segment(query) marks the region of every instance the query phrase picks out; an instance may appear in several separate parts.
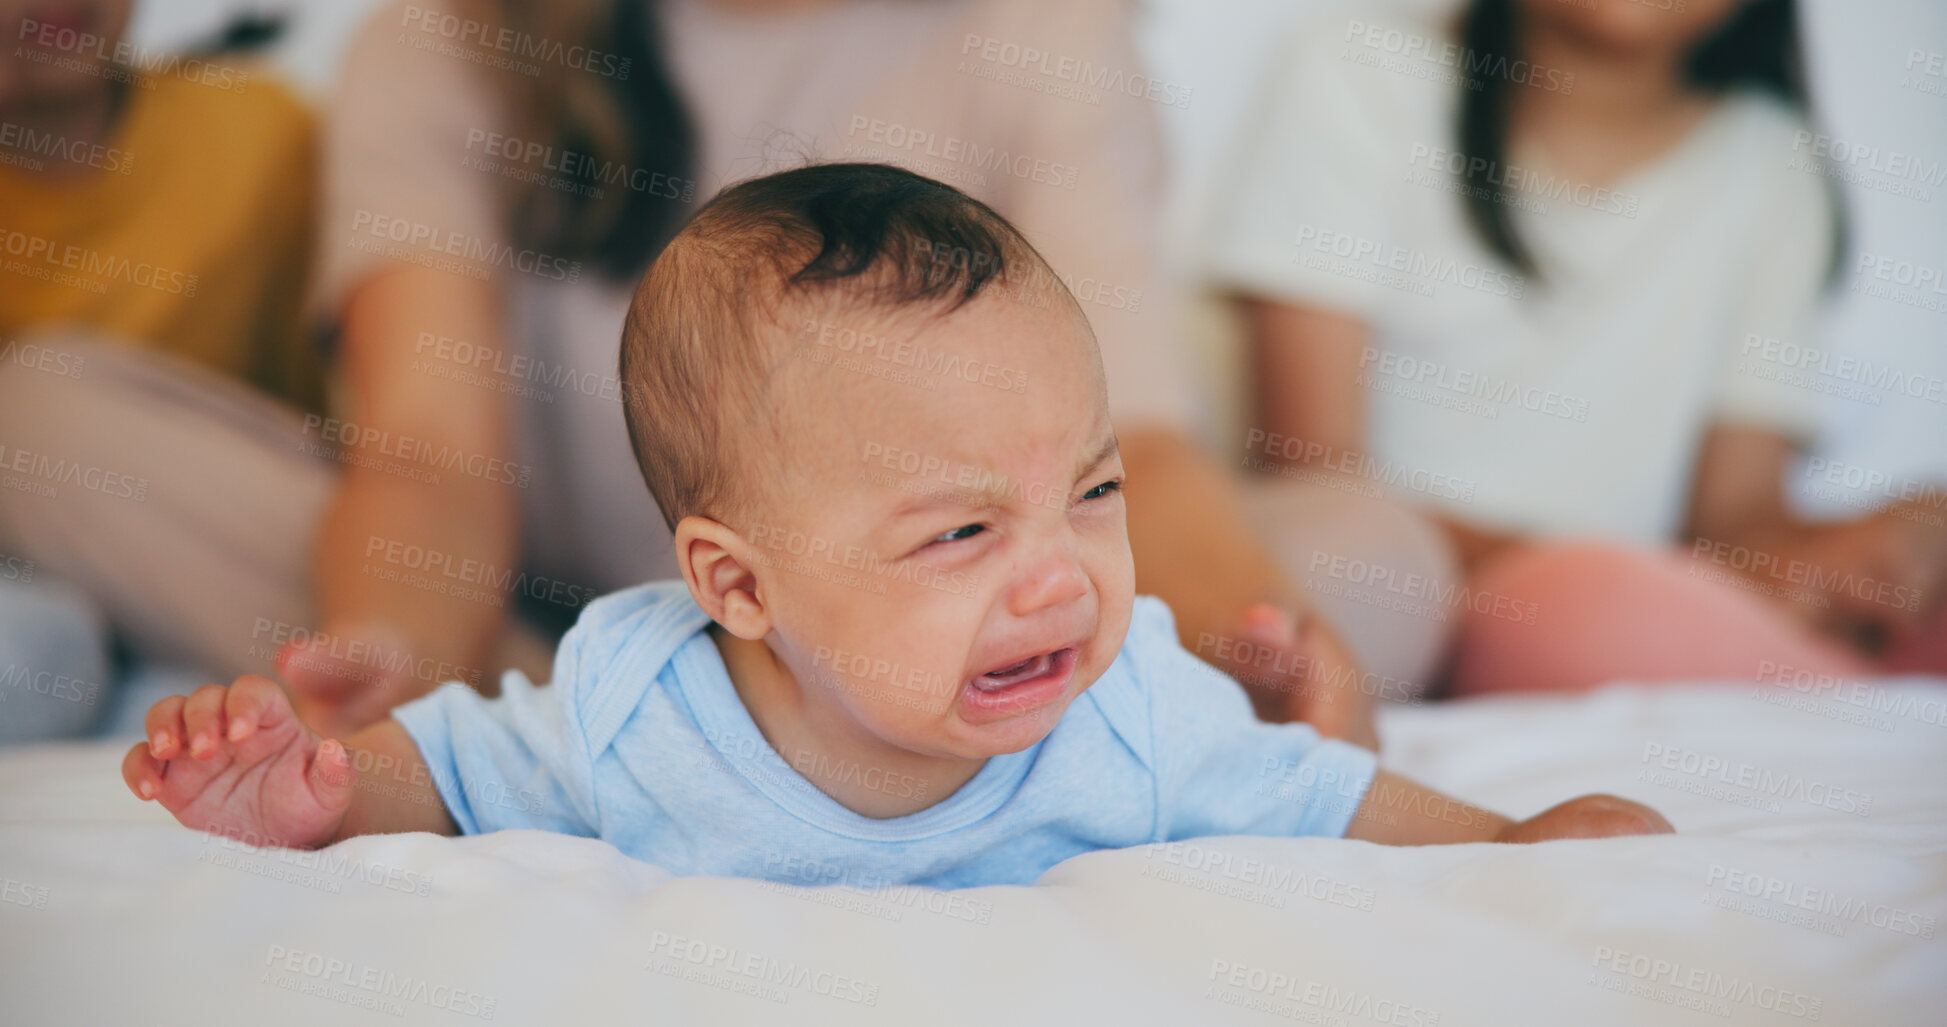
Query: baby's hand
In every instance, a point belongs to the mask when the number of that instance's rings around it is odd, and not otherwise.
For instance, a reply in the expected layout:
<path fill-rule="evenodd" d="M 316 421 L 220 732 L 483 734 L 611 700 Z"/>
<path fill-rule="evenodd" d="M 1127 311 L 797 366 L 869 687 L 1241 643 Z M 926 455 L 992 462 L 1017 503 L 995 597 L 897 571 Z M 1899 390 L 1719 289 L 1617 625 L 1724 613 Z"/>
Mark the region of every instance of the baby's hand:
<path fill-rule="evenodd" d="M 312 848 L 329 841 L 344 820 L 353 793 L 354 771 L 344 747 L 335 741 L 322 740 L 299 721 L 282 689 L 267 677 L 246 674 L 229 687 L 208 684 L 187 697 L 173 696 L 158 702 L 147 715 L 145 728 L 149 741 L 136 744 L 123 759 L 125 783 L 143 800 L 156 799 L 187 827 L 244 839 L 252 844 Z"/>
<path fill-rule="evenodd" d="M 1632 835 L 1674 833 L 1674 829 L 1665 818 L 1647 806 L 1611 795 L 1593 794 L 1571 799 L 1523 821 L 1513 823 L 1501 830 L 1495 840 L 1506 843 L 1527 843 L 1570 838 L 1599 838 Z"/>

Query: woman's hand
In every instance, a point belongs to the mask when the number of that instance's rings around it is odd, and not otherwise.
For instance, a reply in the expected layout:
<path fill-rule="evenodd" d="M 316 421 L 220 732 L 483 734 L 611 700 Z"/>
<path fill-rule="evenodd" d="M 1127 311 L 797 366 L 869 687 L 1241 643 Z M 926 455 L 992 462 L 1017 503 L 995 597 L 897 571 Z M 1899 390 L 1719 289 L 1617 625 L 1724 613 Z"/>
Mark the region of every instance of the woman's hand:
<path fill-rule="evenodd" d="M 1786 584 L 1814 595 L 1812 602 L 1786 598 L 1786 607 L 1821 630 L 1840 635 L 1869 654 L 1876 654 L 1915 631 L 1924 630 L 1936 621 L 1947 586 L 1947 530 L 1934 524 L 1943 514 L 1902 504 L 1863 518 L 1827 523 L 1778 526 L 1753 536 L 1748 548 L 1769 558 L 1764 570 L 1748 573 L 1761 583 L 1776 586 Z"/>
<path fill-rule="evenodd" d="M 1788 438 L 1764 430 L 1718 423 L 1706 435 L 1696 467 L 1688 533 L 1695 541 L 1696 553 L 1745 576 L 1790 613 L 1818 629 L 1842 636 L 1868 654 L 1878 654 L 1903 636 L 1931 624 L 1947 588 L 1947 511 L 1908 501 L 1865 517 L 1816 524 L 1799 521 L 1785 504 L 1780 484 L 1796 449 Z M 1810 602 L 1797 595 L 1811 592 Z"/>
<path fill-rule="evenodd" d="M 1363 686 L 1365 678 L 1359 666 L 1333 630 L 1316 614 L 1299 618 L 1270 604 L 1257 604 L 1246 610 L 1232 636 L 1250 644 L 1230 647 L 1228 659 L 1211 654 L 1213 663 L 1245 685 L 1260 719 L 1270 722 L 1299 721 L 1310 725 L 1322 736 L 1342 739 L 1376 751 L 1379 745 L 1374 718 L 1375 697 Z"/>
<path fill-rule="evenodd" d="M 313 729 L 329 737 L 343 737 L 386 718 L 392 708 L 428 692 L 442 679 L 422 681 L 414 675 L 421 662 L 409 649 L 404 634 L 381 624 L 331 625 L 306 639 L 304 644 L 290 643 L 278 650 L 275 666 L 292 693 L 297 716 Z"/>

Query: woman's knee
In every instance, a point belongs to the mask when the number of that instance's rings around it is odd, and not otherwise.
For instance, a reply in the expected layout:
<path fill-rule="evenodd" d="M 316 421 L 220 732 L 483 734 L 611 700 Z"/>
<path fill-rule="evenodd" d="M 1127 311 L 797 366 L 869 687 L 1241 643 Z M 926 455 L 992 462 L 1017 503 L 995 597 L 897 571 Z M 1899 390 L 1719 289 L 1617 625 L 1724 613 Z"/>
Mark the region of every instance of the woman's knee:
<path fill-rule="evenodd" d="M 1542 542 L 1517 546 L 1484 562 L 1472 577 L 1477 590 L 1493 597 L 1505 596 L 1524 603 L 1522 618 L 1534 612 L 1533 606 L 1551 601 L 1581 605 L 1613 602 L 1681 586 L 1686 581 L 1681 561 L 1664 550 L 1635 548 L 1609 543 L 1576 541 L 1572 542 Z"/>
<path fill-rule="evenodd" d="M 1457 643 L 1451 684 L 1456 695 L 1501 691 L 1580 691 L 1611 681 L 1758 680 L 1765 666 L 1785 663 L 1840 673 L 1856 672 L 1858 662 L 1766 603 L 1719 581 L 1676 552 L 1578 543 L 1537 545 L 1513 551 L 1481 568 L 1472 582 L 1473 602 Z"/>
<path fill-rule="evenodd" d="M 1469 579 L 1465 607 L 1458 628 L 1450 683 L 1456 696 L 1492 691 L 1580 691 L 1653 664 L 1660 655 L 1643 650 L 1682 643 L 1652 628 L 1652 622 L 1695 600 L 1684 598 L 1701 584 L 1686 577 L 1680 562 L 1666 552 L 1591 542 L 1526 544 L 1490 559 Z"/>
<path fill-rule="evenodd" d="M 1302 587 L 1307 598 L 1345 640 L 1366 671 L 1397 682 L 1416 695 L 1432 680 L 1448 643 L 1451 617 L 1432 605 L 1383 602 L 1373 581 L 1424 582 L 1438 586 L 1460 583 L 1460 566 L 1442 531 L 1413 508 L 1349 491 L 1286 481 L 1254 480 L 1247 491 L 1255 523 L 1289 578 Z"/>

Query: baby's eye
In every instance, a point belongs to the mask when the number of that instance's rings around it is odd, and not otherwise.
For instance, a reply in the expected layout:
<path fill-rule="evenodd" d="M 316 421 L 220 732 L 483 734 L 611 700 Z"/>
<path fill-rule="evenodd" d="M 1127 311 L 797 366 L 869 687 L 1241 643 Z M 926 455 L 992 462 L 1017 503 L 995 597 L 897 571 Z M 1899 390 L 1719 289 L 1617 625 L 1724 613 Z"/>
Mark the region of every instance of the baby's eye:
<path fill-rule="evenodd" d="M 952 530 L 932 539 L 928 544 L 960 540 L 972 537 L 985 529 L 983 525 L 975 524 L 969 524 Z"/>
<path fill-rule="evenodd" d="M 1119 479 L 1112 479 L 1102 483 L 1083 494 L 1082 501 L 1106 498 L 1109 494 L 1118 491 L 1122 488 L 1123 482 Z"/>

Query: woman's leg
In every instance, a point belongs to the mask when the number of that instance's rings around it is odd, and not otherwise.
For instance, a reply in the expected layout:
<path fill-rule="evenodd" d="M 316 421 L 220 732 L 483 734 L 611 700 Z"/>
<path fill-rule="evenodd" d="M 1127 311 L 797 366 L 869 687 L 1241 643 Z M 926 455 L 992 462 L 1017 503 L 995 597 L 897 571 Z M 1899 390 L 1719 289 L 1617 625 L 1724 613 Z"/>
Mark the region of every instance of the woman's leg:
<path fill-rule="evenodd" d="M 1872 673 L 1870 666 L 1838 645 L 1822 640 L 1758 598 L 1697 575 L 1694 565 L 1681 554 L 1590 543 L 1543 543 L 1520 547 L 1488 561 L 1468 582 L 1473 594 L 1456 640 L 1451 686 L 1453 696 L 1505 692 L 1582 691 L 1613 680 L 1656 681 L 1703 678 L 1755 682 L 1783 667 L 1843 677 Z"/>
<path fill-rule="evenodd" d="M 304 434 L 304 415 L 195 365 L 133 349 L 66 338 L 37 340 L 79 363 L 79 377 L 53 375 L 16 362 L 0 365 L 0 441 L 9 478 L 0 489 L 0 552 L 17 553 L 84 592 L 139 657 L 198 667 L 217 678 L 270 669 L 277 625 L 310 626 L 309 563 L 313 535 L 333 484 L 332 466 L 314 454 L 320 439 Z"/>
<path fill-rule="evenodd" d="M 1291 580 L 1300 586 L 1319 613 L 1335 628 L 1368 674 L 1377 676 L 1383 697 L 1398 698 L 1423 696 L 1438 673 L 1455 615 L 1440 602 L 1401 596 L 1394 589 L 1409 581 L 1422 597 L 1460 579 L 1459 564 L 1440 530 L 1412 509 L 1350 489 L 1370 486 L 1351 478 L 1327 485 L 1280 478 L 1253 478 L 1246 483 L 1246 501 L 1254 523 Z"/>
<path fill-rule="evenodd" d="M 246 672 L 274 674 L 272 659 L 284 641 L 317 628 L 310 571 L 315 532 L 337 481 L 323 440 L 302 414 L 229 379 L 179 360 L 100 342 L 50 338 L 36 341 L 69 358 L 54 366 L 82 368 L 79 377 L 56 376 L 15 363 L 0 364 L 0 473 L 0 538 L 0 560 L 14 554 L 73 584 L 104 614 L 110 628 L 146 663 L 194 669 L 222 681 Z M 490 673 L 518 667 L 541 681 L 552 663 L 553 640 L 514 620 L 501 638 Z"/>

